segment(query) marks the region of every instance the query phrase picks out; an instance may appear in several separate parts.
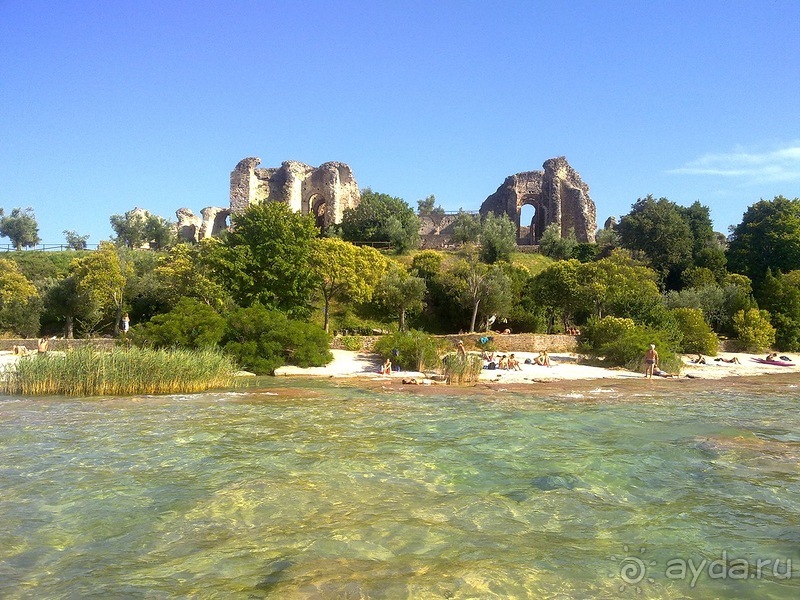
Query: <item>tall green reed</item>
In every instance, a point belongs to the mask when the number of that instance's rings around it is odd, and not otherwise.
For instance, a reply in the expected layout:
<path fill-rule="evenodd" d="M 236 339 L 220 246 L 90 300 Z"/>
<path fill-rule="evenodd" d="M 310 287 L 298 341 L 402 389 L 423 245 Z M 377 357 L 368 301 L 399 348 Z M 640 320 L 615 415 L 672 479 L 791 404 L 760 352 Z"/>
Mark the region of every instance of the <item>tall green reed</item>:
<path fill-rule="evenodd" d="M 442 365 L 443 371 L 448 383 L 461 385 L 473 383 L 477 382 L 483 367 L 483 359 L 478 355 L 470 353 L 465 356 L 460 355 L 456 353 L 451 353 L 444 356 L 442 360 Z"/>
<path fill-rule="evenodd" d="M 190 393 L 232 385 L 235 366 L 230 358 L 215 350 L 156 350 L 132 347 L 128 349 L 120 348 L 107 352 L 84 348 L 63 354 L 57 353 L 42 354 L 19 360 L 15 369 L 8 369 L 0 382 L 0 388 L 4 393 L 27 395 L 56 395 L 79 396 L 184 393 Z"/>

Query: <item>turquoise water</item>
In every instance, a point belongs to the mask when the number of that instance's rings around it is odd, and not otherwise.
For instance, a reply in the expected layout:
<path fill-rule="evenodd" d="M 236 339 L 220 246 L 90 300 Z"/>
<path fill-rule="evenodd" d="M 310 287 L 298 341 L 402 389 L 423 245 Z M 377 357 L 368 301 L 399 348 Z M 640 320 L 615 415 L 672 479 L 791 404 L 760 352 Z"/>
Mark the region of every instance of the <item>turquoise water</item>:
<path fill-rule="evenodd" d="M 410 386 L 368 390 L 326 382 L 264 381 L 263 387 L 198 395 L 89 400 L 0 398 L 0 597 L 7 598 L 643 598 L 800 598 L 800 418 L 797 386 L 787 379 L 754 384 L 715 382 L 713 391 L 685 382 L 576 384 L 569 389 L 531 387 L 521 391 L 422 389 Z"/>

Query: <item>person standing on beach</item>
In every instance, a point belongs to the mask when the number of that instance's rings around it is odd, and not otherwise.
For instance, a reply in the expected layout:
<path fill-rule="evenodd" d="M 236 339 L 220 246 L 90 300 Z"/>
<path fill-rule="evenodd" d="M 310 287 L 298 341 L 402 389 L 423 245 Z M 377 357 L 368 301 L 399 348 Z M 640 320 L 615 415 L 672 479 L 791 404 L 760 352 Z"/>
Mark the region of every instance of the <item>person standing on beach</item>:
<path fill-rule="evenodd" d="M 658 363 L 658 354 L 655 348 L 655 344 L 650 344 L 649 348 L 646 352 L 644 358 L 646 368 L 645 377 L 648 378 L 652 378 L 653 373 Z"/>

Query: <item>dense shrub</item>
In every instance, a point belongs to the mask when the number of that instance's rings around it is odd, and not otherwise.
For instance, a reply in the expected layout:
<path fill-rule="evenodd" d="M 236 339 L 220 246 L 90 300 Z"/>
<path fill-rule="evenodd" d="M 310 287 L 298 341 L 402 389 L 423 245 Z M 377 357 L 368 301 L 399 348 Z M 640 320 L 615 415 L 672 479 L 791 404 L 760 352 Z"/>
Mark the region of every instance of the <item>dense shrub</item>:
<path fill-rule="evenodd" d="M 260 375 L 274 373 L 275 369 L 285 364 L 290 364 L 302 367 L 323 366 L 333 359 L 329 349 L 329 335 L 318 325 L 289 319 L 284 313 L 269 310 L 258 303 L 248 307 L 235 310 L 228 316 L 228 327 L 223 340 L 225 352 L 234 357 L 242 368 Z"/>
<path fill-rule="evenodd" d="M 434 337 L 421 331 L 412 329 L 404 332 L 398 332 L 392 335 L 381 336 L 375 345 L 375 350 L 385 358 L 391 359 L 393 363 L 403 370 L 412 370 L 421 371 L 427 369 L 434 369 L 440 366 L 439 354 L 440 346 L 438 340 Z"/>
<path fill-rule="evenodd" d="M 753 308 L 748 310 L 742 310 L 736 313 L 733 318 L 733 327 L 741 345 L 744 350 L 753 351 L 760 351 L 771 347 L 775 342 L 775 328 L 770 324 L 769 312 Z"/>
<path fill-rule="evenodd" d="M 635 324 L 632 319 L 609 316 L 600 319 L 596 318 L 591 318 L 581 330 L 580 342 L 587 351 L 597 350 L 618 338 L 626 332 L 635 328 Z"/>
<path fill-rule="evenodd" d="M 343 349 L 350 351 L 357 351 L 361 350 L 363 340 L 362 336 L 352 335 L 341 336 L 340 341 Z"/>
<path fill-rule="evenodd" d="M 674 350 L 679 342 L 672 332 L 652 329 L 634 324 L 632 320 L 612 317 L 592 320 L 582 329 L 581 341 L 583 349 L 591 355 L 603 358 L 607 365 L 624 367 L 630 370 L 637 371 L 641 369 L 644 353 L 650 344 L 655 344 L 659 355 L 659 365 L 661 369 L 671 372 L 678 372 L 682 364 Z"/>
<path fill-rule="evenodd" d="M 0 304 L 0 331 L 8 332 L 12 334 L 17 334 L 25 338 L 31 338 L 38 337 L 40 329 L 40 316 L 43 310 L 43 305 L 39 296 L 32 296 L 23 300 L 18 300 L 14 299 L 8 302 Z"/>
<path fill-rule="evenodd" d="M 703 311 L 697 308 L 676 308 L 671 311 L 676 321 L 678 328 L 682 334 L 682 338 L 679 350 L 685 353 L 692 353 L 716 355 L 719 344 L 719 339 L 704 318 Z"/>
<path fill-rule="evenodd" d="M 148 322 L 132 328 L 129 335 L 132 342 L 138 346 L 151 346 L 155 348 L 171 348 L 176 347 L 194 349 L 215 347 L 220 341 L 225 331 L 225 319 L 209 306 L 197 300 L 190 298 L 182 298 L 173 310 L 154 317 Z"/>

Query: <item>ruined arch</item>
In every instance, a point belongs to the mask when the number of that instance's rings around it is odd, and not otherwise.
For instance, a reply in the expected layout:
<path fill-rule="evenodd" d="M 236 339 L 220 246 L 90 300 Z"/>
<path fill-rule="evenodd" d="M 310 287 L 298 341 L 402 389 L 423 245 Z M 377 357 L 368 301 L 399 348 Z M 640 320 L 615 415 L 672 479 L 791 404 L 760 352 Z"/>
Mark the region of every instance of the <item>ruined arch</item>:
<path fill-rule="evenodd" d="M 324 231 L 327 225 L 326 221 L 327 203 L 326 199 L 322 196 L 318 194 L 313 194 L 308 200 L 310 212 L 314 217 L 316 226 Z"/>
<path fill-rule="evenodd" d="M 563 237 L 572 227 L 579 242 L 593 242 L 596 229 L 596 209 L 589 195 L 589 188 L 569 165 L 563 156 L 545 161 L 542 171 L 533 171 L 518 173 L 507 178 L 494 194 L 490 195 L 483 203 L 480 210 L 481 216 L 491 212 L 495 214 L 507 214 L 517 226 L 519 245 L 537 244 L 548 225 L 557 224 Z M 533 206 L 535 212 L 530 225 L 520 221 L 523 206 Z M 528 231 L 524 231 L 523 227 L 531 227 Z"/>
<path fill-rule="evenodd" d="M 545 219 L 546 210 L 534 195 L 526 195 L 520 201 L 517 210 L 517 216 L 516 220 L 518 245 L 533 245 L 537 243 L 541 236 L 543 229 L 541 224 Z"/>

